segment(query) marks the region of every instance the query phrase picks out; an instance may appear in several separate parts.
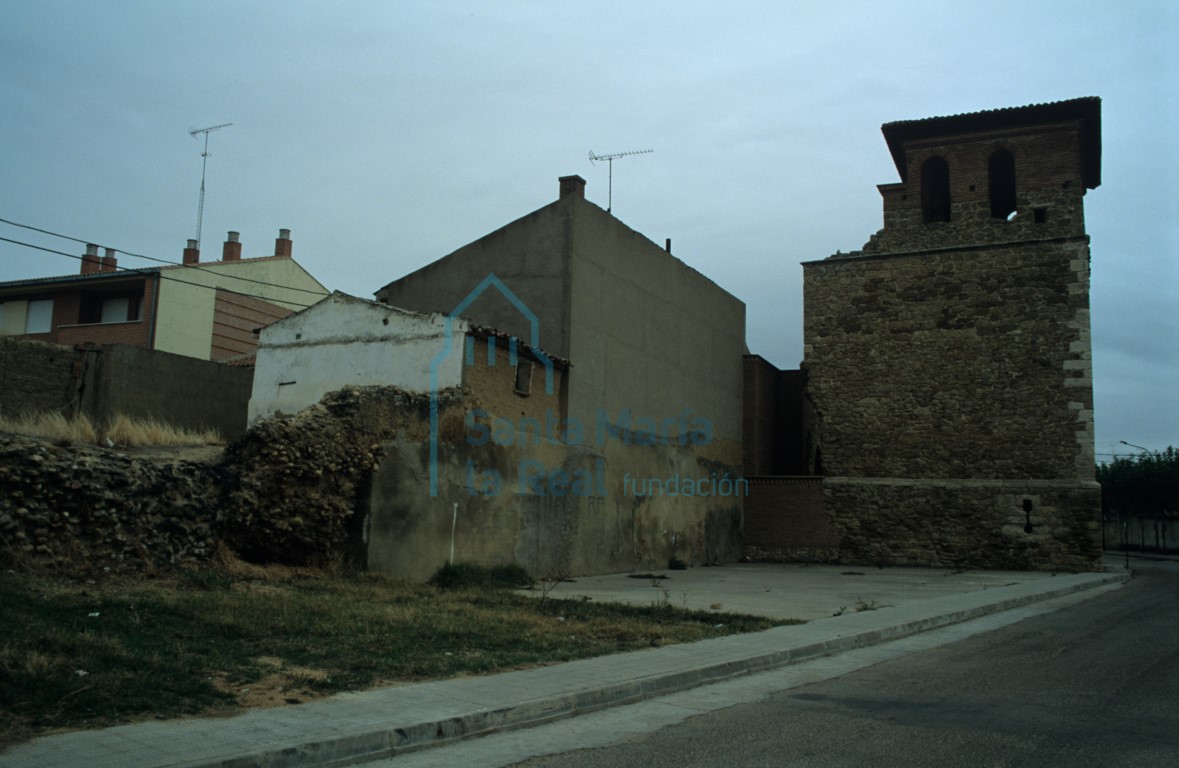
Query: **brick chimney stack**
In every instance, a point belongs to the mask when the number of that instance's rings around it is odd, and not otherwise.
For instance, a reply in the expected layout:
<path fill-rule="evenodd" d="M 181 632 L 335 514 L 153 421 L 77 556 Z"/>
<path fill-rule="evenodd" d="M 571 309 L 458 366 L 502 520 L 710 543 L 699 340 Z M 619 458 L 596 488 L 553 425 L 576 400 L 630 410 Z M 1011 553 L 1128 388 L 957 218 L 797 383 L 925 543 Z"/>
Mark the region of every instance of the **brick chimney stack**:
<path fill-rule="evenodd" d="M 110 272 L 115 272 L 117 269 L 117 265 L 116 250 L 112 248 L 105 248 L 105 255 L 101 258 L 100 271 L 105 273 Z"/>
<path fill-rule="evenodd" d="M 199 252 L 197 240 L 193 239 L 189 239 L 183 253 L 183 258 L 182 260 L 184 265 L 196 265 L 199 261 Z"/>
<path fill-rule="evenodd" d="M 571 195 L 585 200 L 585 192 L 586 180 L 577 175 L 569 176 L 559 177 L 560 190 L 559 193 L 559 200 Z"/>
<path fill-rule="evenodd" d="M 98 253 L 98 246 L 95 244 L 87 244 L 85 254 L 82 258 L 81 267 L 81 273 L 83 275 L 96 273 L 100 271 L 100 259 Z"/>
<path fill-rule="evenodd" d="M 236 231 L 229 231 L 227 234 L 227 239 L 223 245 L 223 253 L 222 260 L 227 262 L 232 261 L 240 261 L 242 246 L 239 241 L 240 233 Z"/>
<path fill-rule="evenodd" d="M 290 229 L 280 229 L 278 237 L 275 242 L 275 256 L 287 257 L 291 257 L 292 253 L 292 242 L 290 238 Z"/>

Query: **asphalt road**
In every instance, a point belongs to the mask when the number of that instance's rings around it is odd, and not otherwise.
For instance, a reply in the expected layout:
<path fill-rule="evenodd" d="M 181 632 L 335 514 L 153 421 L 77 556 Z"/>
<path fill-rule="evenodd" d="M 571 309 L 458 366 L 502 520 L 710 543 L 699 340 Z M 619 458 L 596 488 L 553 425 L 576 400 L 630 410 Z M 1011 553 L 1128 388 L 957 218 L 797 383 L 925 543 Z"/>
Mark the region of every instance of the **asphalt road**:
<path fill-rule="evenodd" d="M 613 746 L 560 752 L 514 764 L 523 768 L 636 767 L 799 766 L 1172 766 L 1179 763 L 1179 568 L 1174 563 L 1144 564 L 1130 584 L 1068 608 L 861 669 L 840 677 L 775 693 L 758 702 L 720 709 L 647 734 L 620 733 Z"/>

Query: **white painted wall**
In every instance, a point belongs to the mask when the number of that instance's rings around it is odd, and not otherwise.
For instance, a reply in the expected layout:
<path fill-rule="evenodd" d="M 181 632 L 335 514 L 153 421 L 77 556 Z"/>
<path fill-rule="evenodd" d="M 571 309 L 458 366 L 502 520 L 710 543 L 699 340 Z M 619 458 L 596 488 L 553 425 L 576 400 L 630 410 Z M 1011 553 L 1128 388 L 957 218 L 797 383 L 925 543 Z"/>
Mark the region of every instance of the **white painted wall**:
<path fill-rule="evenodd" d="M 429 393 L 431 385 L 431 365 L 437 361 L 437 388 L 461 386 L 465 335 L 470 325 L 464 320 L 456 319 L 449 330 L 445 315 L 415 313 L 335 292 L 313 306 L 274 323 L 261 331 L 249 413 L 249 423 L 280 414 L 293 414 L 319 401 L 327 393 L 348 386 L 394 386 L 410 391 Z"/>

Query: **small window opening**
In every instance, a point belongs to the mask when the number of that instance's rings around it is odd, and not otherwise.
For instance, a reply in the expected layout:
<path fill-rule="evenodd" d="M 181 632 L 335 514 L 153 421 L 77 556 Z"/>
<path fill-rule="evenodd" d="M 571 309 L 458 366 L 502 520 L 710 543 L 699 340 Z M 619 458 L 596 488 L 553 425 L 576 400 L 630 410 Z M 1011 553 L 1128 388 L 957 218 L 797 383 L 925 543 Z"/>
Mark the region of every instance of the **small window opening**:
<path fill-rule="evenodd" d="M 1034 223 L 1039 224 L 1047 223 L 1047 208 L 1041 207 L 1033 208 L 1033 219 Z"/>
<path fill-rule="evenodd" d="M 522 395 L 526 395 L 530 394 L 530 387 L 533 368 L 533 364 L 528 361 L 521 360 L 517 362 L 515 380 L 515 393 Z"/>
<path fill-rule="evenodd" d="M 921 189 L 923 220 L 926 224 L 936 222 L 949 222 L 951 218 L 951 204 L 948 162 L 938 155 L 925 160 L 921 168 Z"/>
<path fill-rule="evenodd" d="M 1001 149 L 991 154 L 988 160 L 988 177 L 991 217 L 1010 220 L 1010 216 L 1016 209 L 1016 190 L 1015 163 L 1013 155 L 1005 149 Z"/>

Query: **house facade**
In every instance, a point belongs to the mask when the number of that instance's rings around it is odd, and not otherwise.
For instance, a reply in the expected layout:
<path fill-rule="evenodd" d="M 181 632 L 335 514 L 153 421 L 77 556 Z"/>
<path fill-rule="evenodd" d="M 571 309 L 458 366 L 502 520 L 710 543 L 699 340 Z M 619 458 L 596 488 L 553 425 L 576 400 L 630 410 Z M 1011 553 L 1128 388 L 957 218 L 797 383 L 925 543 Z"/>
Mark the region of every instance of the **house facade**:
<path fill-rule="evenodd" d="M 108 248 L 100 257 L 98 245 L 87 245 L 79 274 L 0 283 L 0 334 L 66 345 L 88 344 L 121 344 L 205 359 L 224 360 L 251 353 L 257 347 L 253 331 L 327 295 L 326 289 L 291 257 L 292 246 L 289 230 L 281 230 L 275 244 L 275 255 L 243 259 L 237 232 L 230 232 L 218 261 L 201 261 L 195 241 L 188 241 L 181 265 L 128 269 L 119 269 L 115 252 Z"/>
<path fill-rule="evenodd" d="M 325 394 L 348 387 L 391 388 L 420 395 L 427 408 L 395 415 L 399 427 L 381 446 L 380 457 L 360 502 L 363 558 L 368 568 L 399 577 L 423 581 L 451 557 L 478 562 L 519 562 L 539 574 L 560 568 L 555 555 L 587 540 L 571 540 L 560 528 L 546 525 L 534 508 L 537 496 L 554 497 L 553 478 L 574 462 L 555 415 L 563 412 L 569 364 L 516 338 L 456 316 L 411 312 L 338 292 L 261 330 L 250 408 L 250 421 L 289 416 L 317 403 Z M 587 489 L 600 478 L 587 475 L 577 480 Z M 590 561 L 583 566 L 594 571 L 603 567 Z"/>
<path fill-rule="evenodd" d="M 535 338 L 545 351 L 570 362 L 556 420 L 564 449 L 554 474 L 542 483 L 531 483 L 519 502 L 531 517 L 525 528 L 547 527 L 557 532 L 547 572 L 582 573 L 664 566 L 674 559 L 696 564 L 740 558 L 741 503 L 747 486 L 742 476 L 742 373 L 745 329 L 744 304 L 716 284 L 585 198 L 585 180 L 573 175 L 559 179 L 559 199 L 376 291 L 379 301 L 415 311 L 450 313 L 460 306 L 462 316 L 523 339 Z M 559 479 L 569 475 L 596 478 L 581 494 L 563 493 Z M 491 275 L 508 291 L 477 291 Z M 467 492 L 458 486 L 445 492 L 461 495 Z"/>

